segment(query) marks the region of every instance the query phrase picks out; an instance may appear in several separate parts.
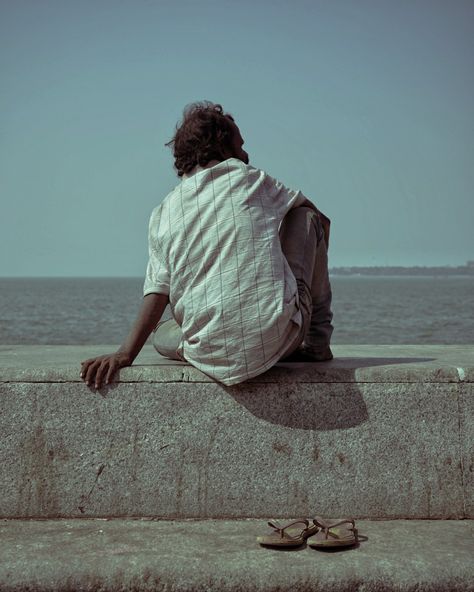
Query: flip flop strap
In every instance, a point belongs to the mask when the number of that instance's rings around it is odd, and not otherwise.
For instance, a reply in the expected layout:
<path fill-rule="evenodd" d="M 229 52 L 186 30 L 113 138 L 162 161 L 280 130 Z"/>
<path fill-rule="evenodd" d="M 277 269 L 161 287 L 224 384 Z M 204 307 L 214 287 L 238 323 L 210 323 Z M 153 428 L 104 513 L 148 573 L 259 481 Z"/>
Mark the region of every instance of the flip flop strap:
<path fill-rule="evenodd" d="M 293 522 L 287 524 L 283 526 L 275 520 L 270 520 L 267 524 L 280 534 L 281 538 L 284 538 L 284 536 L 290 539 L 298 539 L 300 535 L 294 536 L 287 534 L 289 533 L 284 533 L 285 529 L 286 529 L 296 524 L 305 524 L 305 529 L 308 528 L 309 524 L 308 520 L 297 520 Z"/>
<path fill-rule="evenodd" d="M 313 520 L 314 524 L 315 524 L 321 528 L 325 534 L 325 539 L 329 538 L 329 530 L 340 525 L 348 523 L 352 524 L 353 527 L 355 527 L 355 523 L 353 519 L 344 519 L 331 523 L 325 520 L 318 516 Z M 330 533 L 333 534 L 335 533 Z"/>

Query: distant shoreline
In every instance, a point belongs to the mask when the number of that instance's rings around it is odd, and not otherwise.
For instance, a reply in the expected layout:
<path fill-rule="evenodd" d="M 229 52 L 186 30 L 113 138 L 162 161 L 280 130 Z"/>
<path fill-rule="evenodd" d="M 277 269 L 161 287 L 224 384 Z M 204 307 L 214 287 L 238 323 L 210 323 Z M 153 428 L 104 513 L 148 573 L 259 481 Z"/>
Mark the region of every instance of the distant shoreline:
<path fill-rule="evenodd" d="M 474 278 L 474 263 L 463 266 L 365 266 L 342 266 L 329 268 L 329 274 L 334 277 L 446 277 Z M 105 280 L 143 280 L 143 276 L 0 276 L 0 280 L 22 280 L 71 279 L 92 280 L 96 279 Z"/>
<path fill-rule="evenodd" d="M 465 266 L 439 266 L 435 267 L 421 266 L 408 267 L 400 266 L 364 266 L 336 267 L 328 269 L 331 276 L 382 276 L 405 277 L 409 276 L 414 277 L 426 276 L 433 277 L 474 277 L 474 265 L 467 265 Z"/>

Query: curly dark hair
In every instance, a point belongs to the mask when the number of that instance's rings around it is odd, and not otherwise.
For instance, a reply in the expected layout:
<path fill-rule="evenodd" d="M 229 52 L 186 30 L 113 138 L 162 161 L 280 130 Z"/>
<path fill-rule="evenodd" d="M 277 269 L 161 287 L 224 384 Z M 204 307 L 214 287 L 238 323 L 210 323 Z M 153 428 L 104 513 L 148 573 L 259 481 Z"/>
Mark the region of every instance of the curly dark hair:
<path fill-rule="evenodd" d="M 232 149 L 233 130 L 232 123 L 235 119 L 228 113 L 224 113 L 222 106 L 208 101 L 202 101 L 189 104 L 184 108 L 182 121 L 179 126 L 177 124 L 175 135 L 165 146 L 173 147 L 173 153 L 175 160 L 175 168 L 179 177 L 190 172 L 196 165 L 204 166 L 210 161 L 214 159 L 221 161 L 225 159 L 224 155 Z"/>

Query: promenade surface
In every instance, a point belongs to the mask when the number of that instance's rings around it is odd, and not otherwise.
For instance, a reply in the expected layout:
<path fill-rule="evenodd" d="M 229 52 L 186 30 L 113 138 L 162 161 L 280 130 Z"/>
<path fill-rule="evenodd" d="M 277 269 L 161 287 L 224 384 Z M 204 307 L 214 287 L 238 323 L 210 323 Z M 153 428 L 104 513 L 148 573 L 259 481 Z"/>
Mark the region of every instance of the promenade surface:
<path fill-rule="evenodd" d="M 305 545 L 292 550 L 276 550 L 262 547 L 255 542 L 256 536 L 270 530 L 263 520 L 177 521 L 80 519 L 73 520 L 17 521 L 0 520 L 0 591 L 5 592 L 99 592 L 176 592 L 470 592 L 474 591 L 474 522 L 465 520 L 415 521 L 356 521 L 362 540 L 356 548 L 334 551 L 320 551 Z"/>

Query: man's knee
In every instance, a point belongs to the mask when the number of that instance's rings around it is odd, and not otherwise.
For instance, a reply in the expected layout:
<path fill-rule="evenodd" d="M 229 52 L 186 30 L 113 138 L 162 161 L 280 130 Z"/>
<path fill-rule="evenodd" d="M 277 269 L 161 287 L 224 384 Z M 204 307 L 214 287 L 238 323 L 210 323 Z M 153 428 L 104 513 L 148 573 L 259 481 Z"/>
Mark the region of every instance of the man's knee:
<path fill-rule="evenodd" d="M 307 234 L 314 231 L 316 234 L 317 243 L 319 243 L 324 236 L 322 222 L 318 213 L 312 208 L 305 206 L 301 206 L 292 209 L 288 212 L 283 221 L 282 228 L 285 223 L 287 228 L 295 227 L 299 226 L 299 227 L 303 226 Z"/>
<path fill-rule="evenodd" d="M 287 213 L 283 219 L 280 231 L 280 235 L 283 232 L 292 230 L 303 227 L 309 232 L 311 225 L 316 225 L 318 216 L 316 212 L 311 208 L 304 206 L 299 207 L 293 208 Z"/>

